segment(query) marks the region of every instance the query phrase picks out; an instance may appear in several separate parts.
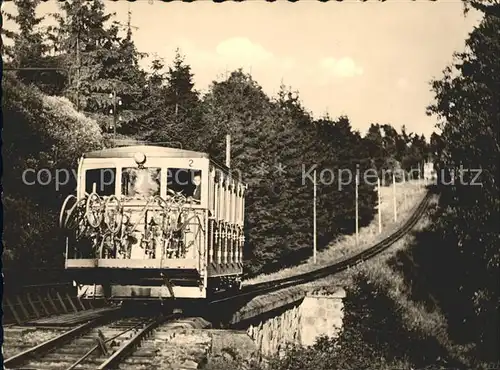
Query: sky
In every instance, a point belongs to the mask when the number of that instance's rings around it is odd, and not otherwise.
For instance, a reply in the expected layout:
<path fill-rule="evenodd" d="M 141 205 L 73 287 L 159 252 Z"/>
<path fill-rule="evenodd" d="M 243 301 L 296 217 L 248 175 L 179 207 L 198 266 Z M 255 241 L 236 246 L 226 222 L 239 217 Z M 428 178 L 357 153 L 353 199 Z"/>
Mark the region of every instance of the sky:
<path fill-rule="evenodd" d="M 276 94 L 282 82 L 298 92 L 305 108 L 318 118 L 327 113 L 332 117 L 347 115 L 353 127 L 364 135 L 371 123 L 390 124 L 399 130 L 404 124 L 408 131 L 429 136 L 435 130 L 436 118 L 426 116 L 426 107 L 434 100 L 429 81 L 442 76 L 442 70 L 452 62 L 453 53 L 464 50 L 466 38 L 482 16 L 473 10 L 465 18 L 460 0 L 423 1 L 389 0 L 383 3 L 372 0 L 361 2 L 353 0 L 322 2 L 303 0 L 295 3 L 279 0 L 273 3 L 258 0 L 249 0 L 240 3 L 228 2 L 218 4 L 205 0 L 189 3 L 142 0 L 132 3 L 122 0 L 117 2 L 107 1 L 105 6 L 109 12 L 116 12 L 116 20 L 125 24 L 130 9 L 133 28 L 133 38 L 139 51 L 149 53 L 150 57 L 141 62 L 146 69 L 154 55 L 163 58 L 168 66 L 173 58 L 178 47 L 192 69 L 196 89 L 204 93 L 213 80 L 222 80 L 227 73 L 239 68 L 250 74 L 270 97 Z M 56 0 L 39 5 L 38 15 L 47 15 L 58 11 Z M 12 13 L 14 8 L 12 3 L 4 3 L 1 8 Z M 7 20 L 4 27 L 10 28 Z"/>

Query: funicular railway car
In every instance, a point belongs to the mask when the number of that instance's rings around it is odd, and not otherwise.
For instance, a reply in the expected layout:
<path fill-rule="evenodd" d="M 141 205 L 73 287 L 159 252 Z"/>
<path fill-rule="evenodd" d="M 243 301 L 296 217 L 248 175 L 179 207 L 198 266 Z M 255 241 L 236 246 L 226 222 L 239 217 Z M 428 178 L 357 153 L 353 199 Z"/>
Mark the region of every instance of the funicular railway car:
<path fill-rule="evenodd" d="M 110 301 L 143 300 L 160 300 L 176 298 L 205 298 L 215 291 L 239 289 L 243 270 L 244 217 L 246 185 L 231 176 L 228 168 L 213 161 L 206 153 L 157 146 L 138 145 L 88 152 L 79 161 L 76 196 L 68 196 L 61 209 L 60 222 L 67 235 L 65 267 L 77 286 L 79 297 L 83 299 L 105 299 Z"/>

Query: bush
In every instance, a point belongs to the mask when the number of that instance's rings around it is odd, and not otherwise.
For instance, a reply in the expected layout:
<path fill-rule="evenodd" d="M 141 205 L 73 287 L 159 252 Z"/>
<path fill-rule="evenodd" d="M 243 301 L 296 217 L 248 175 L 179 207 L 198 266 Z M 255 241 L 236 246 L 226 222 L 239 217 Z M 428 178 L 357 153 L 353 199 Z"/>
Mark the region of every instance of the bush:
<path fill-rule="evenodd" d="M 447 355 L 447 351 L 433 337 L 421 332 L 410 329 L 405 325 L 403 317 L 398 313 L 397 305 L 390 297 L 389 286 L 379 286 L 369 281 L 362 273 L 356 277 L 356 282 L 354 287 L 349 288 L 345 305 L 344 328 L 338 340 L 325 337 L 318 338 L 314 346 L 308 347 L 291 346 L 283 358 L 272 358 L 268 366 L 272 370 L 309 370 L 382 369 L 400 369 L 421 368 L 427 366 L 458 366 Z"/>
<path fill-rule="evenodd" d="M 57 216 L 57 212 L 50 209 L 44 209 L 26 198 L 16 199 L 6 195 L 3 199 L 5 225 L 3 262 L 6 267 L 16 267 L 21 264 L 32 266 L 36 263 L 45 267 L 53 267 L 62 266 L 63 262 L 64 244 L 63 240 L 59 238 L 59 233 L 55 232 Z"/>
<path fill-rule="evenodd" d="M 83 114 L 75 110 L 71 102 L 67 98 L 42 95 L 42 115 L 39 119 L 44 122 L 44 129 L 49 137 L 56 142 L 54 150 L 54 155 L 51 159 L 56 163 L 64 163 L 70 165 L 76 164 L 79 157 L 85 152 L 102 148 L 103 144 L 103 138 L 101 130 L 96 122 L 88 118 Z"/>
<path fill-rule="evenodd" d="M 75 110 L 68 99 L 44 95 L 36 87 L 24 85 L 10 74 L 5 74 L 3 82 L 3 148 L 4 170 L 3 184 L 5 213 L 4 242 L 6 267 L 12 267 L 21 262 L 24 266 L 43 265 L 49 263 L 56 264 L 61 261 L 63 241 L 58 239 L 57 220 L 60 208 L 65 197 L 74 191 L 76 181 L 71 171 L 77 167 L 78 158 L 86 151 L 102 148 L 103 138 L 98 124 Z M 57 188 L 54 179 L 57 169 L 66 169 L 69 176 L 67 184 Z M 44 168 L 46 173 L 40 173 L 39 181 L 36 181 L 36 173 Z M 33 172 L 25 173 L 29 168 Z M 53 180 L 45 185 L 48 180 Z"/>

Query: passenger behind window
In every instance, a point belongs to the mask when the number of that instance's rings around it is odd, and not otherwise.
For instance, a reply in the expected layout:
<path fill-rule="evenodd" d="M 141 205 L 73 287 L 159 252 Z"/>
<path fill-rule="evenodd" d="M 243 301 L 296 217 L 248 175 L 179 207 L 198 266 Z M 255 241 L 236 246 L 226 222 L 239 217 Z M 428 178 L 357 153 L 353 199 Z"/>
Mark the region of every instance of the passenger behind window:
<path fill-rule="evenodd" d="M 199 203 L 201 199 L 201 171 L 197 170 L 173 168 L 169 168 L 167 178 L 167 189 L 168 189 L 181 194 L 188 198 L 189 201 L 194 201 Z"/>
<path fill-rule="evenodd" d="M 191 198 L 197 202 L 198 203 L 200 203 L 201 199 L 201 174 L 196 174 L 193 178 L 192 182 L 193 184 L 193 188 Z"/>
<path fill-rule="evenodd" d="M 146 168 L 142 169 L 132 168 L 124 168 L 122 174 L 122 194 L 128 196 L 143 196 L 147 197 L 159 195 L 160 193 L 160 168 Z"/>

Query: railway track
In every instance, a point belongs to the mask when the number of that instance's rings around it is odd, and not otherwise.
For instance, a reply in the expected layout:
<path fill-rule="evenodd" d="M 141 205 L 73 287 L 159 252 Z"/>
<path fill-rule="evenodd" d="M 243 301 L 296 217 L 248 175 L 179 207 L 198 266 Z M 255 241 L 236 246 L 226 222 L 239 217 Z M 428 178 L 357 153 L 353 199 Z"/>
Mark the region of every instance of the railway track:
<path fill-rule="evenodd" d="M 131 316 L 115 318 L 103 317 L 90 321 L 36 346 L 11 357 L 4 362 L 4 369 L 23 369 L 27 370 L 62 369 L 66 370 L 77 369 L 108 369 L 115 368 L 128 357 L 141 342 L 160 325 L 177 317 L 177 313 L 165 316 L 150 315 L 144 316 Z M 141 362 L 134 361 L 136 365 Z"/>
<path fill-rule="evenodd" d="M 432 193 L 428 192 L 412 214 L 401 228 L 380 242 L 362 252 L 347 258 L 339 262 L 308 272 L 281 279 L 245 286 L 240 294 L 227 297 L 217 298 L 211 301 L 211 304 L 218 304 L 224 302 L 229 302 L 242 299 L 249 298 L 293 286 L 303 284 L 341 272 L 353 267 L 381 253 L 410 232 L 428 208 Z"/>
<path fill-rule="evenodd" d="M 116 312 L 107 316 L 102 316 L 63 333 L 36 346 L 25 350 L 5 360 L 4 369 L 23 369 L 27 370 L 62 369 L 68 370 L 75 369 L 109 369 L 114 368 L 133 369 L 140 368 L 149 369 L 154 367 L 151 362 L 155 351 L 152 343 L 137 351 L 134 349 L 156 329 L 161 332 L 163 324 L 179 316 L 175 314 L 166 316 L 148 315 L 135 316 L 131 315 L 121 316 Z M 375 256 L 382 252 L 411 231 L 427 209 L 432 193 L 428 193 L 417 207 L 414 212 L 400 229 L 372 247 L 337 263 L 305 273 L 282 279 L 257 284 L 245 287 L 241 293 L 233 296 L 212 300 L 211 304 L 224 302 L 228 303 L 305 283 L 341 272 Z"/>

